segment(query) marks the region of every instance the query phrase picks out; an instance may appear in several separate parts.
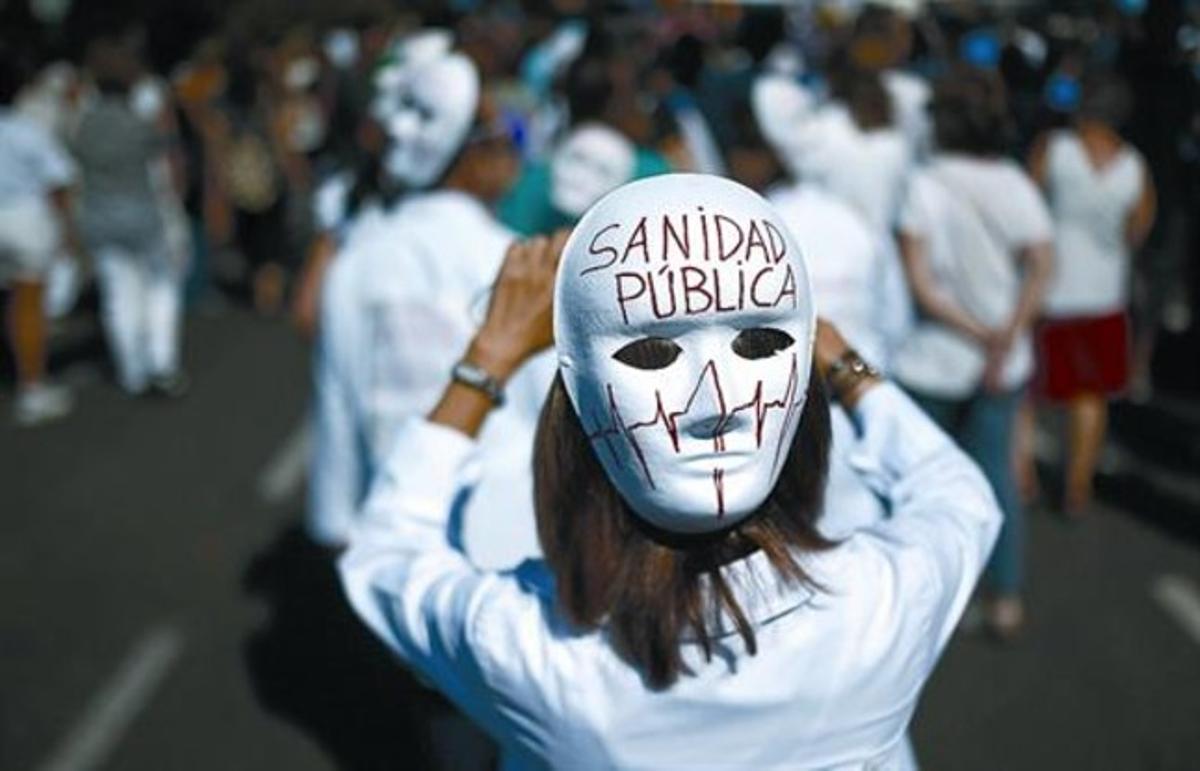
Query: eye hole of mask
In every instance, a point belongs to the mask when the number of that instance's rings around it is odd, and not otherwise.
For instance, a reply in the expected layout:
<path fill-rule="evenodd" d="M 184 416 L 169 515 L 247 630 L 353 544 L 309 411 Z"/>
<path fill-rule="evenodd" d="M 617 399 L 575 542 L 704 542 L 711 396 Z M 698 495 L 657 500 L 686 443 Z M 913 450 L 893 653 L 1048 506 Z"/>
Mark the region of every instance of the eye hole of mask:
<path fill-rule="evenodd" d="M 613 358 L 622 363 L 635 368 L 645 370 L 653 370 L 665 368 L 674 362 L 683 351 L 675 342 L 665 338 L 649 337 L 629 343 L 613 354 Z"/>
<path fill-rule="evenodd" d="M 735 354 L 743 358 L 752 360 L 766 358 L 786 349 L 795 343 L 794 339 L 787 333 L 773 328 L 760 327 L 742 330 L 733 341 L 731 347 Z"/>

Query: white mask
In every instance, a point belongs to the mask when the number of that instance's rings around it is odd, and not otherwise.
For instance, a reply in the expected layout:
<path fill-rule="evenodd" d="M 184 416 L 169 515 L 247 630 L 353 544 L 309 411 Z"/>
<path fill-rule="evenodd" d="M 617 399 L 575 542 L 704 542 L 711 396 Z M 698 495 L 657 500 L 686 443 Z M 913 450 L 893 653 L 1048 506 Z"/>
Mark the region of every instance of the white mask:
<path fill-rule="evenodd" d="M 474 122 L 480 95 L 479 76 L 472 62 L 462 54 L 450 53 L 405 67 L 400 67 L 382 72 L 376 79 L 376 95 L 372 105 L 372 115 L 382 126 L 390 141 L 384 159 L 384 167 L 393 178 L 412 188 L 427 187 L 438 180 L 460 150 Z"/>
<path fill-rule="evenodd" d="M 631 142 L 614 129 L 600 124 L 591 123 L 579 126 L 569 134 L 555 152 L 550 164 L 550 196 L 552 204 L 561 212 L 572 217 L 578 217 L 605 194 L 633 178 L 635 164 L 635 150 Z"/>
<path fill-rule="evenodd" d="M 806 269 L 797 244 L 778 215 L 764 199 L 737 183 L 713 175 L 673 174 L 632 182 L 602 198 L 579 222 L 564 249 L 555 294 L 555 337 L 564 384 L 594 451 L 617 490 L 636 513 L 655 526 L 677 533 L 709 533 L 734 524 L 755 512 L 771 492 L 789 452 L 806 398 L 815 330 L 815 311 Z"/>

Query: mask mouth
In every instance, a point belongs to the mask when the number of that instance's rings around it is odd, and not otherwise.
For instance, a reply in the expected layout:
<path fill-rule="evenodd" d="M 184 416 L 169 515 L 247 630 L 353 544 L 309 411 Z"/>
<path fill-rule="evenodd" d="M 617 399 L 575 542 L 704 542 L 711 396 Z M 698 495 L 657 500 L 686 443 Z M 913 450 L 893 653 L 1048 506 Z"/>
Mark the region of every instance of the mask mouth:
<path fill-rule="evenodd" d="M 737 473 L 753 463 L 758 453 L 751 451 L 725 451 L 713 452 L 709 451 L 688 455 L 681 455 L 677 462 L 681 467 L 695 471 L 702 471 L 709 473 L 718 466 L 723 473 Z"/>

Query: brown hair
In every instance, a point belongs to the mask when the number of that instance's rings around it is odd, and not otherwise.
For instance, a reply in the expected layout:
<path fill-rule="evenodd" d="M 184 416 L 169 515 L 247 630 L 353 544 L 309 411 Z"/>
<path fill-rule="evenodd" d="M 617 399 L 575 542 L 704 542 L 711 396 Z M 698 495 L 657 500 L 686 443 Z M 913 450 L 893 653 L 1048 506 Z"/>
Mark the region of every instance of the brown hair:
<path fill-rule="evenodd" d="M 571 623 L 588 631 L 605 625 L 615 651 L 639 671 L 651 688 L 665 688 L 690 671 L 682 659 L 682 637 L 689 632 L 710 660 L 714 642 L 705 621 L 723 609 L 731 616 L 751 655 L 757 651 L 755 632 L 720 567 L 755 550 L 762 550 L 775 570 L 792 585 L 813 584 L 797 560 L 796 552 L 822 550 L 833 545 L 815 529 L 825 489 L 830 441 L 828 401 L 818 377 L 810 381 L 799 427 L 776 486 L 759 511 L 727 530 L 702 536 L 683 536 L 657 530 L 633 513 L 606 476 L 584 432 L 559 376 L 553 383 L 539 420 L 534 461 L 537 523 L 542 550 L 555 577 L 558 608 Z"/>
<path fill-rule="evenodd" d="M 986 157 L 1003 154 L 1011 143 L 1013 129 L 1003 80 L 995 73 L 961 64 L 935 82 L 930 106 L 937 148 L 944 152 L 959 152 L 978 157 Z"/>

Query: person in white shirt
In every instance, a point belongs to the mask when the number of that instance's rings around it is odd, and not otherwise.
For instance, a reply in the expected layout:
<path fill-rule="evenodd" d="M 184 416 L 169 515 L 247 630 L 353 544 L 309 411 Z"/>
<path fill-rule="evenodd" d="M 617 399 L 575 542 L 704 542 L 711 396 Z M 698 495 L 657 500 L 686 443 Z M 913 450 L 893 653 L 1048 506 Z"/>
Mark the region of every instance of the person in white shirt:
<path fill-rule="evenodd" d="M 1155 190 L 1145 162 L 1139 153 L 1122 139 L 1119 130 L 1127 118 L 1130 97 L 1126 86 L 1112 76 L 1096 75 L 1085 81 L 1080 105 L 1071 128 L 1051 132 L 1036 141 L 1030 161 L 1031 172 L 1047 193 L 1055 225 L 1056 268 L 1047 296 L 1038 333 L 1039 395 L 1052 404 L 1066 406 L 1068 419 L 1067 471 L 1063 507 L 1069 517 L 1084 514 L 1091 500 L 1093 475 L 1107 424 L 1107 399 L 1122 393 L 1128 384 L 1130 331 L 1127 313 L 1132 255 L 1148 235 L 1154 220 Z"/>
<path fill-rule="evenodd" d="M 390 206 L 403 193 L 403 185 L 384 174 L 381 154 L 385 140 L 380 122 L 367 116 L 360 120 L 355 132 L 353 158 L 343 167 L 326 176 L 315 188 L 312 197 L 312 217 L 315 233 L 309 245 L 293 289 L 290 312 L 293 325 L 303 338 L 312 341 L 316 336 L 322 287 L 326 273 L 354 221 L 363 215 L 363 211 L 378 206 Z M 453 47 L 453 36 L 447 29 L 427 28 L 391 40 L 375 66 L 375 87 L 382 91 L 395 85 L 395 81 L 406 70 L 447 53 Z M 329 44 L 345 55 L 346 40 L 343 35 L 332 35 Z"/>
<path fill-rule="evenodd" d="M 628 184 L 605 197 L 586 214 L 567 241 L 538 238 L 510 249 L 484 320 L 464 357 L 500 384 L 529 356 L 555 342 L 559 371 L 539 427 L 535 467 L 539 532 L 546 558 L 506 572 L 480 571 L 446 537 L 454 502 L 472 492 L 476 436 L 493 406 L 494 390 L 459 381 L 449 384 L 426 420 L 411 420 L 401 429 L 340 565 L 350 603 L 379 637 L 499 741 L 507 768 L 914 768 L 903 740 L 921 690 L 957 622 L 994 540 L 1001 518 L 989 487 L 974 464 L 896 387 L 880 381 L 831 327 L 818 325 L 803 259 L 784 222 L 764 199 L 734 182 L 700 175 L 665 175 Z M 828 448 L 827 403 L 813 355 L 837 398 L 856 417 L 863 474 L 892 502 L 893 518 L 833 545 L 815 530 Z M 506 521 L 513 512 L 497 506 L 491 516 Z"/>
<path fill-rule="evenodd" d="M 171 149 L 170 136 L 163 127 L 139 114 L 131 90 L 141 74 L 139 30 L 135 27 L 98 37 L 88 45 L 88 66 L 99 93 L 83 111 L 71 145 L 83 173 L 79 224 L 94 257 L 102 303 L 102 316 L 120 387 L 131 395 L 181 396 L 187 390 L 187 379 L 181 366 L 182 300 L 187 245 L 169 236 L 181 227 L 162 204 L 165 164 Z"/>
<path fill-rule="evenodd" d="M 314 368 L 316 389 L 314 450 L 307 527 L 314 541 L 332 547 L 344 546 L 368 488 L 404 418 L 425 413 L 436 401 L 443 383 L 485 309 L 488 293 L 513 235 L 487 209 L 511 182 L 517 161 L 490 94 L 482 90 L 474 64 L 462 54 L 444 52 L 379 88 L 373 111 L 390 138 L 383 152 L 385 176 L 406 190 L 396 204 L 366 206 L 343 231 L 342 244 L 324 282 Z M 489 457 L 480 500 L 532 512 L 532 484 L 528 469 L 534 425 L 551 377 L 552 361 L 532 362 L 510 390 L 508 402 L 483 440 Z M 472 505 L 459 512 L 456 538 L 481 566 L 506 568 L 537 552 L 532 515 L 506 523 L 474 514 Z"/>
<path fill-rule="evenodd" d="M 892 352 L 902 338 L 909 313 L 907 287 L 895 253 L 856 210 L 810 178 L 788 179 L 780 175 L 780 152 L 768 147 L 764 129 L 786 121 L 789 102 L 786 94 L 800 86 L 790 79 L 781 82 L 775 74 L 759 78 L 751 92 L 750 105 L 733 121 L 730 165 L 740 182 L 754 189 L 765 189 L 766 197 L 788 225 L 805 258 L 822 318 L 835 325 L 855 349 L 886 374 Z M 845 410 L 831 409 L 833 440 L 826 503 L 831 515 L 822 518 L 820 529 L 826 536 L 837 537 L 887 515 L 882 503 L 860 479 L 847 452 L 854 447 L 855 430 Z M 747 171 L 752 169 L 766 169 L 755 179 Z M 783 92 L 784 99 L 773 98 Z"/>
<path fill-rule="evenodd" d="M 935 87 L 934 121 L 937 146 L 930 163 L 915 174 L 899 222 L 901 249 L 919 316 L 914 329 L 894 357 L 893 372 L 920 404 L 974 456 L 991 482 L 1005 514 L 1005 524 L 984 581 L 989 597 L 987 616 L 991 630 L 1005 640 L 1017 635 L 1023 622 L 1022 587 L 1023 519 L 1013 473 L 1013 431 L 1023 389 L 1034 371 L 1030 328 L 1038 313 L 1052 266 L 1053 233 L 1050 215 L 1034 183 L 1019 166 L 1000 155 L 1007 115 L 1000 84 L 988 73 L 971 70 L 953 73 Z"/>
<path fill-rule="evenodd" d="M 69 391 L 46 381 L 47 331 L 45 296 L 47 275 L 63 247 L 75 240 L 68 213 L 70 192 L 77 179 L 77 167 L 57 138 L 36 122 L 13 107 L 31 71 L 19 53 L 0 42 L 0 283 L 8 287 L 7 331 L 16 366 L 17 392 L 12 414 L 17 425 L 31 426 L 61 417 L 69 412 L 73 403 Z"/>

